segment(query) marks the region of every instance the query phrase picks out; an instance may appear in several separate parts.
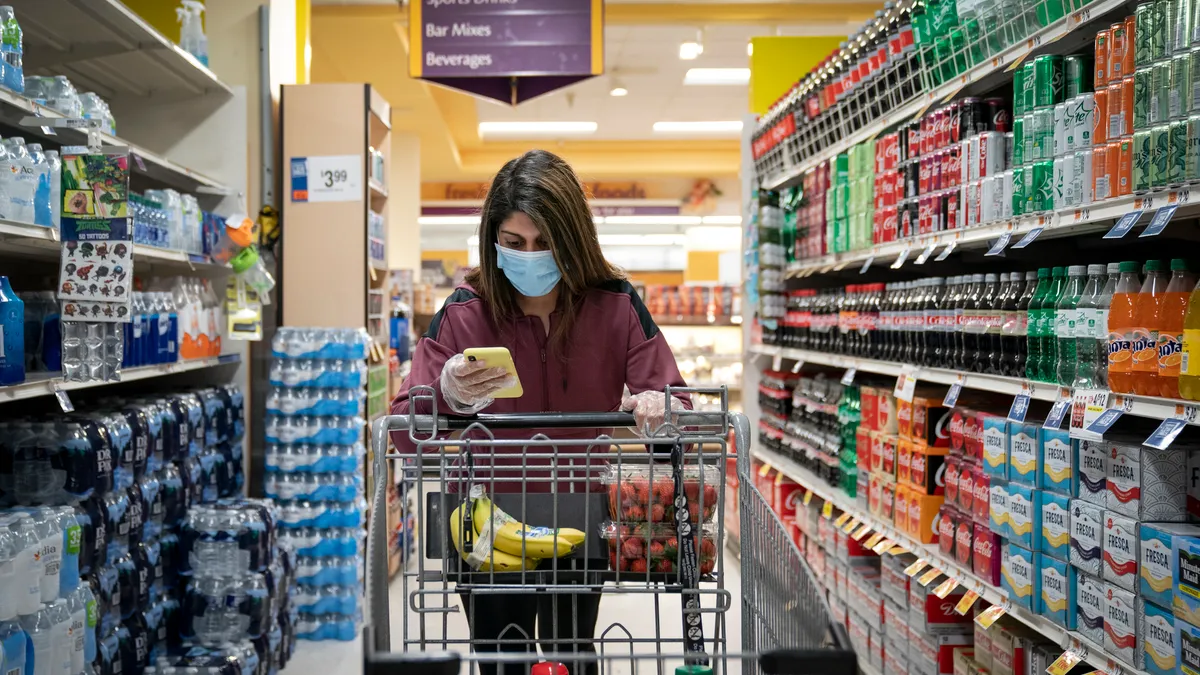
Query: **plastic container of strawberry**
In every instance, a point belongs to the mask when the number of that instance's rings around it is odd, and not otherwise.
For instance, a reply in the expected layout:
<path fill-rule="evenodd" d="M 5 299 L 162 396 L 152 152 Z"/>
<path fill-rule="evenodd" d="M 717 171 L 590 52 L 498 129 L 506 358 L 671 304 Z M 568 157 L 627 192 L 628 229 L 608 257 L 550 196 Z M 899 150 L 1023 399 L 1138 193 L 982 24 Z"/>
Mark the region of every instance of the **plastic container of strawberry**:
<path fill-rule="evenodd" d="M 655 464 L 651 472 L 650 465 L 638 464 L 611 465 L 603 480 L 607 488 L 610 518 L 623 524 L 649 523 L 673 523 L 675 518 L 674 481 L 671 465 Z M 683 467 L 683 487 L 689 503 L 691 522 L 695 524 L 712 520 L 718 505 L 718 495 L 723 483 L 722 473 L 717 466 L 692 464 Z"/>
<path fill-rule="evenodd" d="M 611 569 L 615 571 L 638 573 L 672 573 L 678 571 L 679 541 L 674 524 L 660 523 L 620 524 L 609 522 L 601 525 L 600 536 L 608 542 Z M 717 551 L 716 539 L 717 529 L 714 523 L 708 523 L 694 530 L 697 536 L 697 549 L 699 561 L 699 571 L 702 575 L 711 573 L 715 566 Z"/>

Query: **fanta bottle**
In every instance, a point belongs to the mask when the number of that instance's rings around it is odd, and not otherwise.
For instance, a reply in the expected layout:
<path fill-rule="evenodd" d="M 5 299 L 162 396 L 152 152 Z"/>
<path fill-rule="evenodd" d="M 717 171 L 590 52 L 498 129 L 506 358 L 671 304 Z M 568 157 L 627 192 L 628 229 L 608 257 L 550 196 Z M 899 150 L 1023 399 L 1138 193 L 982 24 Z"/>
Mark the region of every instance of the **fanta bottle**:
<path fill-rule="evenodd" d="M 1170 263 L 1171 277 L 1166 289 L 1161 307 L 1161 317 L 1155 322 L 1158 326 L 1157 344 L 1158 358 L 1159 395 L 1171 398 L 1180 398 L 1179 383 L 1184 323 L 1192 288 L 1196 285 L 1196 277 L 1188 271 L 1186 261 L 1174 258 Z"/>
<path fill-rule="evenodd" d="M 1162 260 L 1152 260 L 1147 262 L 1144 268 L 1146 275 L 1136 301 L 1135 323 L 1132 340 L 1133 362 L 1133 393 L 1150 396 L 1157 396 L 1161 390 L 1158 377 L 1157 335 L 1159 326 L 1157 321 L 1161 316 L 1161 309 L 1165 294 L 1167 281 Z"/>
<path fill-rule="evenodd" d="M 1182 350 L 1180 366 L 1179 391 L 1181 397 L 1190 400 L 1200 400 L 1200 284 L 1198 284 L 1191 294 L 1184 321 Z"/>
<path fill-rule="evenodd" d="M 1136 315 L 1137 299 L 1141 285 L 1138 274 L 1139 264 L 1135 261 L 1123 261 L 1119 267 L 1120 275 L 1112 301 L 1108 317 L 1108 378 L 1111 391 L 1119 393 L 1133 393 L 1133 332 L 1136 326 Z"/>

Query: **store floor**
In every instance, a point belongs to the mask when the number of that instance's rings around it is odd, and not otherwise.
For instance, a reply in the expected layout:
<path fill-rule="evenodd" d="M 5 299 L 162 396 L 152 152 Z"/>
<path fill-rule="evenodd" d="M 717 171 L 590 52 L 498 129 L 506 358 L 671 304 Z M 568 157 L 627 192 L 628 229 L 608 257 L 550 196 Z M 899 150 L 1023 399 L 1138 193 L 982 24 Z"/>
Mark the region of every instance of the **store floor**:
<path fill-rule="evenodd" d="M 299 642 L 295 656 L 283 675 L 361 675 L 362 646 L 360 640 L 352 642 Z M 635 639 L 656 636 L 654 598 L 646 594 L 606 594 L 601 605 L 596 634 L 621 635 L 620 628 L 624 627 Z M 739 565 L 737 559 L 727 551 L 724 560 L 726 589 L 730 594 L 730 608 L 725 615 L 728 652 L 740 652 L 741 606 Z M 674 654 L 682 651 L 678 641 L 681 629 L 680 595 L 660 595 L 658 612 L 662 638 L 673 640 L 663 650 Z M 404 632 L 401 609 L 409 606 L 400 576 L 396 576 L 390 588 L 390 599 L 393 648 L 399 651 Z M 658 672 L 654 661 L 645 659 L 635 661 L 616 659 L 606 665 L 603 675 L 651 675 Z M 448 615 L 447 636 L 451 639 L 464 639 L 469 635 L 464 615 L 460 612 Z M 442 635 L 442 618 L 440 614 L 426 614 L 427 634 L 431 639 Z M 419 615 L 409 609 L 409 634 L 417 635 Z M 711 644 L 714 614 L 705 614 L 705 634 Z M 633 651 L 638 654 L 655 653 L 653 644 L 636 644 Z M 605 651 L 609 653 L 629 653 L 628 645 L 614 646 L 610 644 Z M 731 659 L 728 672 L 735 675 L 740 671 L 739 664 Z M 714 606 L 714 595 L 705 595 L 703 601 L 705 607 Z M 427 600 L 427 606 L 442 602 L 438 596 Z M 438 645 L 430 645 L 429 650 L 439 649 Z M 454 604 L 458 605 L 457 596 L 452 596 Z M 667 667 L 664 672 L 670 673 L 674 667 Z"/>

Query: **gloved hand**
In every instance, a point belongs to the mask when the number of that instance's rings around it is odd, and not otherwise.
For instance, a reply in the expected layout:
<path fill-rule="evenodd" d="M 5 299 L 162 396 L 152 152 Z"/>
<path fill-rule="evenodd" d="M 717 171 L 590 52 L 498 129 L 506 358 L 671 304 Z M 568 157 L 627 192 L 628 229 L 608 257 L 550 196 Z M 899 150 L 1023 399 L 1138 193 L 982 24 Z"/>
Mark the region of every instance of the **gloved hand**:
<path fill-rule="evenodd" d="M 516 384 L 515 378 L 509 375 L 504 367 L 487 367 L 483 361 L 469 361 L 461 354 L 455 354 L 444 364 L 440 377 L 440 385 L 442 396 L 453 412 L 464 415 L 474 414 L 490 405 L 495 400 L 490 396 L 498 391 Z"/>
<path fill-rule="evenodd" d="M 648 390 L 632 395 L 627 395 L 622 398 L 620 410 L 625 411 L 632 411 L 635 417 L 637 433 L 644 437 L 649 437 L 663 424 L 666 416 L 666 406 L 668 398 L 663 391 Z M 675 411 L 686 410 L 682 402 L 673 396 L 669 396 L 671 410 Z"/>

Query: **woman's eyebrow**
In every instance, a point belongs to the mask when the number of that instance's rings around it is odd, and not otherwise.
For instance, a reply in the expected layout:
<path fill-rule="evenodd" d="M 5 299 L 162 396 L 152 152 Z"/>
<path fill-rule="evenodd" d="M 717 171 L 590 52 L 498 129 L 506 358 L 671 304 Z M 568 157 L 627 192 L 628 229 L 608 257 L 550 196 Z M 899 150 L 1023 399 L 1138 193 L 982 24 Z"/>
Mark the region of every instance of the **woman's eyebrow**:
<path fill-rule="evenodd" d="M 499 232 L 500 234 L 509 236 L 518 239 L 525 239 L 522 235 L 506 230 L 502 229 Z"/>

